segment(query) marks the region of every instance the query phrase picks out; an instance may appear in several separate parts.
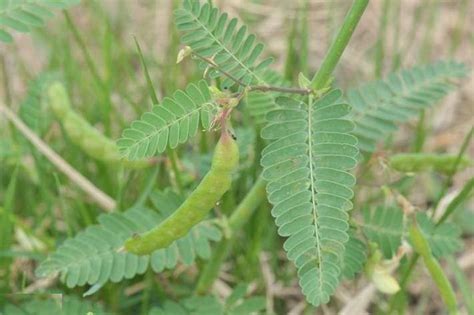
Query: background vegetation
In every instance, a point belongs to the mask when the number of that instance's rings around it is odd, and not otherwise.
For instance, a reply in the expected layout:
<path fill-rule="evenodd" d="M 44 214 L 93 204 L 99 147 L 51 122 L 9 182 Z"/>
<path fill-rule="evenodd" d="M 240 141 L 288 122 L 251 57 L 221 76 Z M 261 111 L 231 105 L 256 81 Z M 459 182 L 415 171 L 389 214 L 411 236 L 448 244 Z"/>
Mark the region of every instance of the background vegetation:
<path fill-rule="evenodd" d="M 178 246 L 152 261 L 150 269 L 137 267 L 124 281 L 121 276 L 101 287 L 77 286 L 81 279 L 64 283 L 52 275 L 41 279 L 35 270 L 42 261 L 67 239 L 97 222 L 107 205 L 95 203 L 74 181 L 60 172 L 2 115 L 0 119 L 0 309 L 6 306 L 4 314 L 23 314 L 11 305 L 24 305 L 26 309 L 51 311 L 56 304 L 46 304 L 41 294 L 48 294 L 48 302 L 58 297 L 53 294 L 64 293 L 65 314 L 81 314 L 88 310 L 105 311 L 115 314 L 159 314 L 166 308 L 171 315 L 203 304 L 211 308 L 199 311 L 218 314 L 224 307 L 228 313 L 243 314 L 253 309 L 270 314 L 333 314 L 356 302 L 367 303 L 362 309 L 374 314 L 392 311 L 414 314 L 444 314 L 446 308 L 424 264 L 417 264 L 410 277 L 405 277 L 410 260 L 405 258 L 395 277 L 407 294 L 388 295 L 372 292 L 361 297 L 370 282 L 369 276 L 343 282 L 330 304 L 315 309 L 308 305 L 299 289 L 294 267 L 286 259 L 268 203 L 262 202 L 238 236 L 207 301 L 187 299 L 200 272 L 227 231 L 215 222 L 188 242 L 196 242 L 192 258 Z M 45 27 L 29 26 L 30 34 L 9 30 L 14 43 L 0 43 L 0 103 L 13 110 L 47 145 L 115 202 L 118 208 L 136 219 L 132 205 L 142 206 L 166 212 L 175 209 L 208 168 L 216 134 L 202 133 L 186 144 L 158 156 L 155 167 L 131 169 L 101 160 L 77 145 L 44 102 L 42 88 L 55 80 L 63 81 L 75 112 L 111 139 L 116 140 L 130 123 L 152 107 L 149 79 L 159 100 L 202 78 L 202 71 L 191 58 L 176 65 L 176 57 L 181 48 L 179 35 L 172 21 L 172 11 L 180 5 L 180 1 L 84 0 L 77 5 L 74 1 L 64 1 L 67 12 L 53 7 L 54 17 L 47 18 Z M 472 284 L 474 280 L 474 216 L 472 202 L 472 167 L 462 168 L 454 174 L 438 169 L 419 173 L 394 171 L 390 157 L 397 153 L 446 153 L 456 156 L 464 146 L 464 154 L 472 159 L 474 151 L 471 141 L 474 111 L 473 66 L 474 62 L 473 5 L 470 1 L 406 0 L 400 1 L 371 1 L 334 74 L 336 85 L 344 89 L 357 87 L 363 82 L 385 77 L 390 72 L 442 59 L 452 59 L 468 65 L 467 77 L 449 95 L 398 127 L 357 170 L 356 202 L 354 219 L 386 227 L 403 218 L 400 209 L 417 208 L 439 219 L 449 209 L 457 209 L 448 221 L 461 228 L 447 243 L 432 252 L 437 257 L 450 254 L 439 261 L 454 288 L 461 313 L 472 312 Z M 320 64 L 350 5 L 349 1 L 318 1 L 225 0 L 212 1 L 231 16 L 238 17 L 266 45 L 265 54 L 275 57 L 274 68 L 296 87 L 299 71 L 311 77 Z M 260 117 L 250 117 L 243 111 L 235 118 L 241 123 L 235 130 L 241 151 L 240 171 L 232 189 L 216 208 L 217 218 L 230 214 L 258 179 L 260 152 L 264 145 L 257 128 Z M 383 236 L 382 254 L 387 258 L 398 250 L 397 237 L 366 226 L 364 232 L 370 241 Z M 384 220 L 370 219 L 373 210 L 389 211 L 396 207 Z M 430 257 L 415 249 L 428 266 Z M 426 229 L 430 228 L 427 218 L 419 218 Z M 471 189 L 457 199 L 470 183 Z M 440 168 L 452 162 L 442 160 Z"/>

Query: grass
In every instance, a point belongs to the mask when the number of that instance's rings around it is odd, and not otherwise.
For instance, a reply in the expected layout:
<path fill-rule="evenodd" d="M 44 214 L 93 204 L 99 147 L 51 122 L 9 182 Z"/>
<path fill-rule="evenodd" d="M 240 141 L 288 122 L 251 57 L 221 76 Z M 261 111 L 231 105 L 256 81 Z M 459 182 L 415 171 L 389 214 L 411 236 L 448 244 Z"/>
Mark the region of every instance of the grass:
<path fill-rule="evenodd" d="M 201 78 L 202 71 L 191 58 L 175 64 L 180 45 L 179 36 L 171 20 L 172 10 L 180 5 L 180 1 L 143 1 L 139 3 L 121 0 L 113 2 L 88 1 L 56 15 L 46 27 L 35 29 L 32 35 L 16 33 L 14 45 L 0 44 L 0 102 L 17 114 L 30 81 L 42 73 L 59 72 L 71 97 L 74 109 L 109 138 L 117 139 L 129 123 L 173 91 Z M 35 292 L 62 292 L 80 297 L 88 288 L 69 289 L 59 283 L 43 283 L 33 275 L 34 266 L 66 239 L 95 223 L 105 207 L 84 191 L 70 175 L 76 171 L 102 193 L 111 197 L 119 213 L 134 205 L 151 205 L 149 197 L 154 190 L 169 188 L 186 197 L 209 167 L 210 151 L 217 139 L 217 134 L 201 132 L 192 141 L 162 155 L 158 164 L 147 170 L 130 170 L 105 164 L 87 157 L 77 145 L 71 143 L 62 127 L 55 120 L 39 138 L 71 168 L 64 172 L 40 153 L 12 123 L 0 118 L 0 293 L 20 293 L 32 286 L 39 286 Z M 454 3 L 426 0 L 429 10 L 423 10 L 425 4 L 408 1 L 371 1 L 343 56 L 331 60 L 323 58 L 349 7 L 343 2 L 296 1 L 295 4 L 248 0 L 239 2 L 222 1 L 222 7 L 235 15 L 240 15 L 267 45 L 269 53 L 276 58 L 276 67 L 295 88 L 299 72 L 309 75 L 316 72 L 313 85 L 320 90 L 326 84 L 338 61 L 339 65 L 334 74 L 337 86 L 353 86 L 362 81 L 381 77 L 395 69 L 431 61 L 435 55 L 452 57 L 473 66 L 472 57 L 467 53 L 473 46 L 469 33 L 473 23 L 468 19 L 469 1 Z M 212 291 L 223 299 L 237 283 L 249 283 L 249 296 L 265 296 L 268 314 L 284 314 L 294 308 L 300 314 L 311 314 L 315 309 L 304 304 L 304 298 L 297 289 L 294 267 L 283 258 L 282 239 L 278 237 L 268 203 L 263 198 L 263 183 L 258 179 L 260 151 L 266 144 L 256 135 L 233 186 L 213 212 L 217 222 L 229 236 L 212 247 L 212 264 L 199 259 L 195 266 L 178 268 L 158 274 L 148 271 L 144 275 L 115 284 L 109 283 L 87 300 L 104 305 L 107 310 L 119 314 L 138 313 L 147 314 L 165 298 L 179 300 L 191 294 L 196 283 L 198 292 Z M 402 194 L 417 207 L 442 216 L 438 222 L 450 221 L 449 213 L 470 211 L 467 201 L 472 195 L 472 180 L 468 181 L 471 169 L 458 171 L 441 181 L 439 175 L 417 176 L 396 174 L 384 167 L 384 156 L 396 152 L 465 152 L 472 157 L 472 147 L 469 115 L 474 95 L 467 83 L 456 95 L 435 109 L 426 111 L 388 142 L 386 147 L 367 159 L 359 168 L 364 174 L 357 187 L 354 212 L 365 206 L 387 203 L 386 195 L 371 187 L 380 183 Z M 383 311 L 387 302 L 395 309 L 417 309 L 417 300 L 436 299 L 438 293 L 416 289 L 431 287 L 429 276 L 411 259 L 413 267 L 401 268 L 394 274 L 404 290 L 393 298 L 378 294 L 372 298 L 372 308 Z M 456 261 L 470 253 L 460 252 L 447 261 L 454 274 L 445 273 L 449 280 L 460 284 L 453 289 L 466 297 L 473 266 L 461 267 Z M 349 302 L 346 298 L 360 291 L 352 284 L 344 284 L 337 298 L 317 314 L 333 314 Z M 244 134 L 258 134 L 249 115 L 235 114 Z M 424 311 L 443 311 L 443 305 L 437 301 L 423 306 Z M 472 235 L 465 231 L 463 241 L 468 249 L 473 243 Z M 472 309 L 472 305 L 461 300 L 459 308 Z M 446 108 L 455 114 L 442 120 Z M 429 193 L 425 187 L 434 187 L 435 195 Z M 0 309 L 8 302 L 0 298 Z M 434 210 L 445 209 L 444 215 Z"/>

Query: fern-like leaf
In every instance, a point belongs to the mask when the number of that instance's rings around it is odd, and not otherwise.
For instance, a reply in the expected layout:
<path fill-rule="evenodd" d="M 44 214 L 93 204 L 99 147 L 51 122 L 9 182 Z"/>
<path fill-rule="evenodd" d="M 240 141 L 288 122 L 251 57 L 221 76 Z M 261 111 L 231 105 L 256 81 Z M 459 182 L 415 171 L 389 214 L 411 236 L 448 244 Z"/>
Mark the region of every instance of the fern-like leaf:
<path fill-rule="evenodd" d="M 149 315 L 205 315 L 214 314 L 231 315 L 254 314 L 260 314 L 259 311 L 265 310 L 265 298 L 257 296 L 248 298 L 245 298 L 247 287 L 246 285 L 238 285 L 224 303 L 220 302 L 215 296 L 195 296 L 176 302 L 169 300 L 165 301 L 161 307 L 156 307 L 151 310 Z"/>
<path fill-rule="evenodd" d="M 265 139 L 270 140 L 270 144 L 262 151 L 263 176 L 267 181 L 268 200 L 273 204 L 272 214 L 275 218 L 279 234 L 288 238 L 284 244 L 288 258 L 296 264 L 303 293 L 311 304 L 316 305 L 328 302 L 339 281 L 344 250 L 344 244 L 348 239 L 348 212 L 352 207 L 350 200 L 353 195 L 352 187 L 356 179 L 347 171 L 355 167 L 358 153 L 356 138 L 350 134 L 353 128 L 353 123 L 345 118 L 350 113 L 350 106 L 341 102 L 341 91 L 333 90 L 324 97 L 314 103 L 311 99 L 307 104 L 283 97 L 277 99 L 279 108 L 269 112 L 266 117 L 269 123 L 262 129 L 261 136 Z"/>
<path fill-rule="evenodd" d="M 266 59 L 257 63 L 265 45 L 256 42 L 256 36 L 252 34 L 247 34 L 247 27 L 243 26 L 237 27 L 237 18 L 229 19 L 227 13 L 222 13 L 208 2 L 202 5 L 199 1 L 191 0 L 185 0 L 182 8 L 175 11 L 175 23 L 178 30 L 185 32 L 181 39 L 184 44 L 190 46 L 194 52 L 200 56 L 211 59 L 220 69 L 246 84 L 253 82 L 260 84 L 265 83 L 261 73 L 264 70 L 271 64 L 272 59 Z M 207 73 L 213 78 L 223 75 L 217 69 L 211 69 Z M 233 85 L 235 82 L 227 78 L 223 82 L 223 87 L 227 88 Z"/>
<path fill-rule="evenodd" d="M 353 120 L 356 125 L 354 133 L 359 140 L 359 148 L 364 151 L 373 152 L 376 144 L 397 129 L 397 124 L 416 117 L 421 110 L 431 107 L 456 87 L 451 80 L 466 75 L 467 70 L 464 64 L 451 61 L 442 61 L 428 65 L 416 67 L 389 75 L 386 79 L 368 83 L 358 88 L 349 90 L 347 94 L 348 101 L 353 107 Z"/>
<path fill-rule="evenodd" d="M 381 251 L 386 259 L 391 259 L 400 246 L 404 228 L 403 213 L 400 208 L 386 206 L 388 207 L 378 207 L 374 209 L 367 208 L 363 210 L 363 218 L 364 216 L 363 229 L 364 233 L 368 239 L 378 244 Z"/>
<path fill-rule="evenodd" d="M 362 225 L 364 233 L 370 241 L 377 243 L 385 258 L 390 259 L 396 252 L 401 243 L 404 232 L 403 213 L 400 208 L 387 206 L 389 207 L 378 207 L 374 209 L 367 208 L 363 210 L 364 221 Z M 422 232 L 429 243 L 434 255 L 438 258 L 447 256 L 454 253 L 463 247 L 460 239 L 461 231 L 454 223 L 443 223 L 437 226 L 425 213 L 416 213 L 416 219 Z"/>
<path fill-rule="evenodd" d="M 146 208 L 133 208 L 121 213 L 104 214 L 98 217 L 99 225 L 91 226 L 73 238 L 67 240 L 38 267 L 36 274 L 42 277 L 57 273 L 61 273 L 61 278 L 68 287 L 82 286 L 86 284 L 92 285 L 97 284 L 101 285 L 108 281 L 118 282 L 124 279 L 132 279 L 135 275 L 144 273 L 150 264 L 155 273 L 168 269 L 173 268 L 180 262 L 186 265 L 192 264 L 198 256 L 207 260 L 210 256 L 210 241 L 218 241 L 221 237 L 221 231 L 205 220 L 195 227 L 184 237 L 178 240 L 167 248 L 158 250 L 147 256 L 139 256 L 118 251 L 124 242 L 135 233 L 144 232 L 154 227 L 178 207 L 182 200 L 167 196 L 169 192 L 160 194 L 164 200 L 176 203 L 161 208 L 159 213 Z"/>
<path fill-rule="evenodd" d="M 29 300 L 17 305 L 11 304 L 7 304 L 1 314 L 6 315 L 29 315 L 33 314 L 38 315 L 49 315 L 53 314 L 60 315 L 82 315 L 87 314 L 102 315 L 111 314 L 104 311 L 102 307 L 98 304 L 93 304 L 89 302 L 73 296 L 62 296 L 59 302 L 56 294 L 53 294 L 50 299 L 30 299 L 34 296 L 20 294 L 16 296 L 23 296 Z"/>
<path fill-rule="evenodd" d="M 347 279 L 352 279 L 362 270 L 365 263 L 367 259 L 367 248 L 364 242 L 363 242 L 356 236 L 354 231 L 349 232 L 349 240 L 345 245 L 345 249 L 343 261 L 342 276 Z"/>
<path fill-rule="evenodd" d="M 460 238 L 461 234 L 461 229 L 453 223 L 443 223 L 437 226 L 433 223 L 425 213 L 417 213 L 416 218 L 422 232 L 429 243 L 433 254 L 437 258 L 445 257 L 460 250 L 463 245 Z"/>
<path fill-rule="evenodd" d="M 0 3 L 0 41 L 8 43 L 13 42 L 13 38 L 10 32 L 13 30 L 25 33 L 30 32 L 35 27 L 43 26 L 47 20 L 53 16 L 52 9 L 64 9 L 68 7 L 79 3 L 81 0 L 2 0 Z"/>
<path fill-rule="evenodd" d="M 207 83 L 203 79 L 197 84 L 189 84 L 184 91 L 178 90 L 173 94 L 173 98 L 167 97 L 163 99 L 162 103 L 153 107 L 151 111 L 144 113 L 140 119 L 131 123 L 131 126 L 123 131 L 122 138 L 117 141 L 119 149 L 123 156 L 131 160 L 146 158 L 165 151 L 166 147 L 176 148 L 178 144 L 183 143 L 196 134 L 200 124 L 205 129 L 209 128 L 217 106 L 211 102 L 211 97 Z"/>

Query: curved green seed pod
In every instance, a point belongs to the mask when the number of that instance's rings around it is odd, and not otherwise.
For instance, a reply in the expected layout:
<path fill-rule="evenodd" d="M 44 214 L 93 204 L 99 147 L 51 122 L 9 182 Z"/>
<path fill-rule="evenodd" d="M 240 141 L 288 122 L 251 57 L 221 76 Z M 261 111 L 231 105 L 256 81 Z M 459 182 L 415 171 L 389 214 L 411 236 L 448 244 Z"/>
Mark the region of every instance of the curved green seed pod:
<path fill-rule="evenodd" d="M 181 206 L 170 216 L 153 229 L 143 234 L 132 237 L 125 242 L 125 248 L 128 252 L 140 255 L 147 255 L 158 249 L 168 247 L 171 243 L 187 234 L 191 228 L 203 220 L 226 191 L 230 188 L 233 171 L 238 167 L 239 153 L 238 146 L 229 134 L 224 132 L 216 146 L 210 171 L 205 176 L 201 182 Z"/>
<path fill-rule="evenodd" d="M 48 87 L 47 92 L 47 98 L 49 105 L 58 119 L 61 120 L 72 110 L 69 98 L 65 89 L 63 85 L 58 82 L 54 82 Z"/>
<path fill-rule="evenodd" d="M 124 160 L 120 154 L 118 148 L 114 142 L 105 136 L 92 126 L 82 117 L 73 110 L 70 105 L 70 101 L 64 86 L 59 82 L 55 82 L 47 89 L 47 98 L 49 105 L 58 119 L 61 123 L 71 141 L 82 149 L 85 153 L 93 158 L 107 163 L 116 164 L 122 164 L 127 167 L 134 168 L 143 168 L 151 165 L 150 160 L 142 160 L 134 161 Z"/>
<path fill-rule="evenodd" d="M 450 173 L 452 170 L 457 158 L 455 155 L 420 153 L 410 153 L 408 154 L 398 154 L 390 157 L 389 164 L 391 168 L 401 172 L 416 172 L 429 171 L 431 170 L 443 173 Z M 459 162 L 457 170 L 461 170 L 473 164 L 473 161 L 468 158 L 463 156 Z"/>

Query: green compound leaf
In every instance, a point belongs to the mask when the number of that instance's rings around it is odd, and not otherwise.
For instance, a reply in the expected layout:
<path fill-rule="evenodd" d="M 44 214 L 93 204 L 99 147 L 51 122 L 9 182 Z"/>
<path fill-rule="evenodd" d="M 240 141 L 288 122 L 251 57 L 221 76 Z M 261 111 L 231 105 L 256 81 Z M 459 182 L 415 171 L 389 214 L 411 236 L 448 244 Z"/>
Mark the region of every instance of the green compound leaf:
<path fill-rule="evenodd" d="M 399 123 L 407 121 L 418 116 L 419 112 L 424 109 L 430 108 L 456 87 L 452 80 L 466 75 L 467 69 L 464 64 L 451 61 L 442 61 L 424 66 L 420 66 L 390 74 L 386 79 L 368 83 L 347 92 L 347 100 L 353 107 L 353 113 L 352 117 L 356 127 L 353 133 L 359 140 L 359 147 L 362 151 L 373 152 L 377 143 L 385 139 L 388 135 L 396 130 Z"/>
<path fill-rule="evenodd" d="M 403 213 L 401 209 L 394 207 L 378 207 L 372 210 L 367 208 L 363 210 L 364 222 L 362 225 L 363 230 L 368 239 L 377 243 L 385 258 L 390 259 L 396 252 L 401 243 L 404 232 Z M 416 213 L 416 219 L 424 236 L 430 244 L 434 256 L 438 258 L 447 256 L 454 253 L 462 248 L 462 243 L 460 239 L 461 231 L 454 223 L 443 223 L 437 226 L 434 223 L 425 213 Z"/>
<path fill-rule="evenodd" d="M 462 249 L 463 245 L 461 238 L 461 229 L 452 223 L 444 223 L 437 226 L 431 221 L 425 213 L 417 213 L 416 218 L 421 230 L 429 244 L 433 254 L 437 258 L 446 257 Z"/>
<path fill-rule="evenodd" d="M 356 236 L 354 231 L 350 231 L 349 235 L 349 239 L 345 246 L 345 250 L 344 254 L 342 272 L 342 276 L 347 279 L 353 279 L 362 270 L 365 263 L 367 259 L 367 245 L 363 242 Z"/>
<path fill-rule="evenodd" d="M 345 117 L 350 113 L 350 106 L 341 102 L 341 91 L 333 90 L 317 101 L 307 104 L 283 97 L 277 99 L 278 109 L 269 112 L 266 117 L 268 122 L 266 127 L 261 130 L 261 137 L 270 141 L 269 145 L 262 151 L 261 163 L 264 169 L 262 175 L 267 182 L 268 199 L 273 205 L 272 212 L 280 235 L 288 238 L 283 245 L 289 259 L 294 262 L 298 270 L 299 282 L 304 295 L 311 304 L 318 305 L 328 302 L 339 282 L 343 257 L 345 249 L 344 245 L 349 239 L 347 232 L 349 227 L 347 211 L 352 208 L 351 199 L 353 195 L 352 187 L 356 180 L 348 171 L 356 166 L 357 146 L 357 139 L 349 133 L 353 130 L 353 123 Z"/>
<path fill-rule="evenodd" d="M 54 16 L 51 11 L 54 9 L 65 9 L 71 6 L 78 4 L 81 0 L 2 0 L 0 3 L 0 42 L 10 43 L 13 42 L 13 38 L 10 32 L 15 31 L 26 33 L 31 32 L 33 28 L 43 26 L 47 20 Z"/>
<path fill-rule="evenodd" d="M 44 277 L 57 273 L 61 274 L 61 279 L 69 287 L 98 284 L 102 285 L 108 281 L 119 282 L 124 279 L 130 279 L 139 274 L 143 274 L 149 266 L 156 272 L 174 268 L 179 262 L 188 265 L 193 263 L 197 257 L 208 260 L 211 252 L 209 242 L 221 240 L 221 231 L 206 220 L 196 226 L 184 237 L 178 240 L 167 248 L 158 250 L 147 256 L 139 256 L 119 251 L 124 241 L 136 233 L 144 232 L 152 228 L 164 219 L 179 206 L 182 201 L 172 193 L 167 191 L 156 194 L 157 198 L 161 200 L 159 212 L 144 208 L 132 208 L 122 213 L 114 213 L 101 215 L 98 219 L 99 225 L 91 226 L 71 239 L 66 240 L 57 250 L 41 263 L 36 272 L 37 276 Z"/>
<path fill-rule="evenodd" d="M 403 213 L 400 208 L 387 206 L 388 207 L 378 207 L 374 209 L 367 208 L 362 211 L 363 213 L 364 221 L 362 225 L 364 233 L 369 240 L 378 244 L 379 248 L 386 259 L 390 259 L 395 255 L 397 250 L 400 246 L 404 228 Z"/>
<path fill-rule="evenodd" d="M 154 307 L 149 313 L 149 315 L 211 315 L 209 314 L 223 315 L 264 314 L 260 312 L 265 310 L 266 304 L 265 298 L 259 296 L 255 297 L 246 298 L 247 285 L 238 285 L 224 303 L 220 301 L 214 296 L 194 296 L 178 302 L 171 301 L 169 300 L 165 301 L 161 307 Z"/>
<path fill-rule="evenodd" d="M 111 314 L 104 311 L 100 305 L 91 303 L 73 296 L 65 296 L 61 294 L 51 294 L 49 299 L 41 298 L 34 299 L 36 298 L 32 295 L 24 294 L 25 298 L 29 298 L 27 302 L 21 303 L 19 305 L 7 304 L 1 314 L 6 315 L 29 315 L 33 314 L 38 315 L 49 315 L 53 314 L 58 315 L 83 315 L 87 314 L 102 315 Z"/>
<path fill-rule="evenodd" d="M 208 2 L 201 5 L 199 1 L 185 0 L 182 8 L 175 11 L 175 22 L 177 29 L 185 33 L 181 38 L 182 43 L 192 48 L 193 52 L 203 57 L 211 59 L 219 68 L 245 84 L 255 83 L 264 85 L 265 81 L 260 72 L 267 69 L 273 60 L 267 59 L 257 63 L 265 45 L 256 41 L 256 36 L 252 34 L 247 34 L 247 27 L 243 26 L 237 27 L 237 18 L 229 19 L 227 13 L 222 13 L 215 7 Z M 207 72 L 212 79 L 224 75 L 216 69 L 211 69 Z M 235 83 L 231 79 L 225 78 L 222 84 L 224 88 L 228 88 Z"/>
<path fill-rule="evenodd" d="M 152 110 L 143 114 L 140 119 L 132 122 L 130 127 L 124 130 L 121 138 L 117 142 L 120 151 L 123 156 L 131 160 L 146 158 L 165 151 L 167 147 L 174 149 L 180 144 L 185 142 L 190 138 L 196 134 L 200 125 L 207 130 L 210 126 L 215 113 L 217 112 L 217 106 L 212 102 L 211 97 L 207 83 L 203 79 L 196 84 L 189 84 L 184 91 L 178 90 L 174 93 L 172 98 L 168 97 L 164 98 L 161 104 L 153 106 Z"/>

